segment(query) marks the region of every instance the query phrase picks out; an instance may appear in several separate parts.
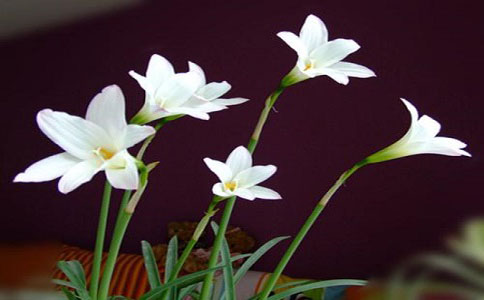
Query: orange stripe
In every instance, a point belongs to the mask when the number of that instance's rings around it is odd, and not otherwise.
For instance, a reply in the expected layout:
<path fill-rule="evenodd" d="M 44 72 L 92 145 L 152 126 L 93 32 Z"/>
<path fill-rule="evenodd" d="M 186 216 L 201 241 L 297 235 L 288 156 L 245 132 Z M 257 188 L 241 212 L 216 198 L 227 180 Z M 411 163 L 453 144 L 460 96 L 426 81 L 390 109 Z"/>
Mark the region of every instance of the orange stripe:
<path fill-rule="evenodd" d="M 132 273 L 130 275 L 132 279 L 140 278 L 139 277 L 142 269 L 144 265 L 143 260 L 140 256 L 136 261 L 136 265 L 132 266 L 131 269 Z M 132 298 L 132 293 L 133 295 L 137 282 L 138 284 L 137 280 L 129 280 L 126 285 L 125 291 L 124 295 Z"/>
<path fill-rule="evenodd" d="M 123 277 L 123 273 L 124 267 L 129 262 L 131 258 L 127 255 L 120 255 L 117 261 L 116 268 L 115 268 L 111 283 L 110 290 L 110 295 L 119 295 L 121 292 L 122 294 L 122 290 L 119 286 L 119 285 L 118 281 Z"/>
<path fill-rule="evenodd" d="M 125 264 L 124 268 L 121 273 L 122 276 L 120 281 L 118 284 L 118 294 L 123 295 L 125 295 L 126 291 L 126 287 L 130 281 L 127 279 L 131 278 L 131 282 L 133 278 L 130 274 L 132 267 L 133 264 L 136 263 L 139 258 L 139 257 L 132 255 L 129 259 L 129 261 Z"/>

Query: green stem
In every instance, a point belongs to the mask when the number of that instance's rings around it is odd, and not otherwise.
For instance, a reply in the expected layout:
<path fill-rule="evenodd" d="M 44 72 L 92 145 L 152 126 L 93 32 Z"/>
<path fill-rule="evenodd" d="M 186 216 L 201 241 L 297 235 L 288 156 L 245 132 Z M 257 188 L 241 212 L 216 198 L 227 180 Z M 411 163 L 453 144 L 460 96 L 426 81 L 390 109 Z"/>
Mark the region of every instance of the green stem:
<path fill-rule="evenodd" d="M 129 201 L 131 195 L 131 191 L 126 190 L 123 195 L 122 201 L 119 210 L 117 218 L 115 225 L 113 236 L 111 242 L 108 255 L 104 269 L 99 289 L 98 300 L 107 300 L 108 295 L 109 291 L 110 283 L 115 266 L 117 258 L 123 238 L 132 215 L 126 212 L 125 209 Z"/>
<path fill-rule="evenodd" d="M 285 87 L 281 85 L 265 100 L 265 105 L 259 117 L 258 121 L 249 141 L 247 148 L 250 153 L 253 154 L 260 138 L 264 126 L 271 110 L 276 101 L 285 88 Z M 235 204 L 236 197 L 231 197 L 226 202 L 223 214 L 219 225 L 219 229 L 212 248 L 208 266 L 207 268 L 213 268 L 217 263 L 218 257 L 229 221 Z M 214 272 L 209 272 L 205 277 L 201 292 L 200 300 L 208 300 L 210 296 L 211 285 L 213 284 Z"/>
<path fill-rule="evenodd" d="M 197 224 L 199 224 L 192 237 L 186 246 L 180 257 L 175 265 L 175 266 L 168 281 L 172 281 L 177 277 L 189 255 L 198 241 L 201 234 L 205 229 L 209 222 L 210 218 L 214 215 L 216 206 L 220 201 L 220 197 L 214 197 L 208 208 L 208 209 L 201 221 Z"/>
<path fill-rule="evenodd" d="M 102 201 L 99 218 L 93 261 L 91 282 L 90 283 L 90 294 L 91 300 L 96 300 L 99 285 L 99 281 L 103 250 L 108 216 L 112 187 L 108 181 L 106 181 L 103 194 Z"/>
<path fill-rule="evenodd" d="M 125 211 L 131 196 L 131 190 L 126 190 L 123 195 L 116 221 L 112 238 L 101 281 L 97 300 L 107 300 L 111 280 L 114 270 L 117 258 L 127 227 L 131 218 L 132 213 Z M 154 138 L 156 133 L 147 138 L 143 143 L 137 155 L 137 160 L 142 160 L 144 154 L 148 146 Z M 163 119 L 155 126 L 155 130 L 157 131 L 171 120 Z"/>
<path fill-rule="evenodd" d="M 344 182 L 356 171 L 364 165 L 364 162 L 360 162 L 352 167 L 352 168 L 343 173 L 335 183 L 320 200 L 295 237 L 286 251 L 273 273 L 267 281 L 259 299 L 261 300 L 265 300 L 273 289 L 279 277 L 302 241 L 318 217 L 324 209 L 331 198 Z"/>
<path fill-rule="evenodd" d="M 156 136 L 156 132 L 168 122 L 170 122 L 165 119 L 163 119 L 154 127 L 156 131 L 153 135 L 152 135 L 146 138 L 141 147 L 136 157 L 138 160 L 142 160 L 142 158 L 147 148 L 155 137 Z"/>
<path fill-rule="evenodd" d="M 225 205 L 224 212 L 220 221 L 219 230 L 215 238 L 207 268 L 212 268 L 217 264 L 218 256 L 225 234 L 230 218 L 233 208 L 235 204 L 236 197 L 231 197 L 226 201 Z M 201 295 L 200 299 L 208 299 L 210 295 L 210 292 L 214 275 L 212 271 L 211 273 L 206 274 L 202 288 Z M 220 234 L 221 231 L 224 234 Z"/>

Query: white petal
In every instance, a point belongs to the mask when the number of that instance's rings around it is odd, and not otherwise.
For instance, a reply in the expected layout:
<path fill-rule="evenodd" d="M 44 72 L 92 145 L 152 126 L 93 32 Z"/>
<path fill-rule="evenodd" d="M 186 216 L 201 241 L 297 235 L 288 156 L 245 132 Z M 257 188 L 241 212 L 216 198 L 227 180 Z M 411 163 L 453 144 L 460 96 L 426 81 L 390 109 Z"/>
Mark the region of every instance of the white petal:
<path fill-rule="evenodd" d="M 192 72 L 196 74 L 199 78 L 199 82 L 198 86 L 200 87 L 205 85 L 206 83 L 206 79 L 205 74 L 202 68 L 198 65 L 192 62 L 188 62 L 189 68 L 189 72 Z"/>
<path fill-rule="evenodd" d="M 175 107 L 173 108 L 166 108 L 166 111 L 171 115 L 186 114 L 198 119 L 205 120 L 209 120 L 209 115 L 201 109 L 186 107 Z"/>
<path fill-rule="evenodd" d="M 102 92 L 96 95 L 89 104 L 86 115 L 86 120 L 90 121 L 98 125 L 109 133 L 113 139 L 120 138 L 123 136 L 127 124 L 125 114 L 125 101 L 124 96 L 120 88 L 116 84 L 103 88 Z"/>
<path fill-rule="evenodd" d="M 283 40 L 289 46 L 298 53 L 298 57 L 303 58 L 307 57 L 309 53 L 304 44 L 298 36 L 291 32 L 284 31 L 278 33 L 277 36 Z"/>
<path fill-rule="evenodd" d="M 70 192 L 78 187 L 84 183 L 90 181 L 95 174 L 99 171 L 98 167 L 94 161 L 89 160 L 85 160 L 76 164 L 76 165 L 71 168 L 63 175 L 58 184 L 59 191 L 65 194 Z"/>
<path fill-rule="evenodd" d="M 219 183 L 214 184 L 212 188 L 212 192 L 216 195 L 223 197 L 227 197 L 231 196 L 231 194 L 226 193 L 223 188 L 223 184 L 219 182 Z"/>
<path fill-rule="evenodd" d="M 310 57 L 315 60 L 315 68 L 319 68 L 326 67 L 330 66 L 342 60 L 350 54 L 358 50 L 360 47 L 355 41 L 347 39 L 336 39 L 322 45 L 314 50 L 310 53 Z"/>
<path fill-rule="evenodd" d="M 302 27 L 299 35 L 301 40 L 304 44 L 308 52 L 310 52 L 328 41 L 328 34 L 327 29 L 325 25 L 322 20 L 317 17 L 313 15 L 309 15 L 306 19 Z"/>
<path fill-rule="evenodd" d="M 155 129 L 151 126 L 129 125 L 126 127 L 125 138 L 123 148 L 126 149 L 131 147 L 147 138 L 147 137 L 156 133 Z"/>
<path fill-rule="evenodd" d="M 276 172 L 277 168 L 273 165 L 269 165 L 265 166 L 255 166 L 245 170 L 237 174 L 233 180 L 238 181 L 240 187 L 244 188 L 248 188 L 258 184 L 266 180 L 270 177 Z"/>
<path fill-rule="evenodd" d="M 160 87 L 157 91 L 155 97 L 156 101 L 162 101 L 163 103 L 162 108 L 171 108 L 176 107 L 181 105 L 189 99 L 191 95 L 195 92 L 198 87 L 199 78 L 196 74 L 192 72 L 186 73 L 180 73 L 173 76 Z"/>
<path fill-rule="evenodd" d="M 244 188 L 237 188 L 234 192 L 234 194 L 241 198 L 242 198 L 249 200 L 253 200 L 255 199 L 255 195 L 248 189 Z"/>
<path fill-rule="evenodd" d="M 197 91 L 197 95 L 201 97 L 206 100 L 210 101 L 218 98 L 226 93 L 231 89 L 231 85 L 228 82 L 224 81 L 222 82 L 212 82 L 204 86 Z"/>
<path fill-rule="evenodd" d="M 246 102 L 250 100 L 245 98 L 235 97 L 237 98 L 228 98 L 230 99 L 223 98 L 219 98 L 212 101 L 211 102 L 211 103 L 224 106 L 228 106 L 241 104 Z"/>
<path fill-rule="evenodd" d="M 428 144 L 425 150 L 425 153 L 436 154 L 446 155 L 451 156 L 467 156 L 471 157 L 471 154 L 461 149 L 466 147 L 466 144 L 458 140 L 453 138 L 441 137 L 436 137 Z"/>
<path fill-rule="evenodd" d="M 235 175 L 246 169 L 250 168 L 252 165 L 252 157 L 248 150 L 243 146 L 239 146 L 233 150 L 228 157 L 226 161 L 226 165 L 231 169 L 233 174 Z"/>
<path fill-rule="evenodd" d="M 412 142 L 423 141 L 427 141 L 435 137 L 439 132 L 441 128 L 440 123 L 428 116 L 424 115 L 417 121 L 415 125 L 412 129 L 412 134 L 411 138 Z"/>
<path fill-rule="evenodd" d="M 72 116 L 66 113 L 53 111 L 49 109 L 44 109 L 37 114 L 37 123 L 44 134 L 63 149 L 69 153 L 81 159 L 89 159 L 92 155 L 92 151 L 103 145 L 110 142 L 111 139 L 104 130 L 94 123 L 88 121 L 76 116 Z"/>
<path fill-rule="evenodd" d="M 229 167 L 224 163 L 216 160 L 213 160 L 209 158 L 204 158 L 203 160 L 209 169 L 214 173 L 215 173 L 221 182 L 226 182 L 231 180 L 233 176 L 233 174 Z"/>
<path fill-rule="evenodd" d="M 150 84 L 155 88 L 161 85 L 161 83 L 165 81 L 169 78 L 175 74 L 174 69 L 171 63 L 165 58 L 159 55 L 155 54 L 151 56 L 147 69 L 146 74 L 147 81 L 149 79 Z"/>
<path fill-rule="evenodd" d="M 124 168 L 105 168 L 106 176 L 108 180 L 112 186 L 118 189 L 131 190 L 135 190 L 138 188 L 139 180 L 139 176 L 138 171 L 133 158 L 126 152 L 122 152 L 116 155 L 121 157 L 113 157 L 112 160 L 122 159 L 124 163 Z"/>
<path fill-rule="evenodd" d="M 333 69 L 341 72 L 348 76 L 352 77 L 363 78 L 367 78 L 376 76 L 374 72 L 368 68 L 361 65 L 347 62 L 337 62 L 331 66 L 331 69 Z"/>
<path fill-rule="evenodd" d="M 15 177 L 14 182 L 38 182 L 49 181 L 57 178 L 63 175 L 71 168 L 75 165 L 81 161 L 79 159 L 65 152 L 59 154 L 53 155 L 43 159 L 35 163 L 30 166 L 22 173 L 20 173 Z"/>
<path fill-rule="evenodd" d="M 268 199 L 273 200 L 282 199 L 282 198 L 279 193 L 271 189 L 259 186 L 254 186 L 248 189 L 254 194 L 256 198 L 264 199 Z"/>
<path fill-rule="evenodd" d="M 227 109 L 227 107 L 222 105 L 212 104 L 214 103 L 210 102 L 205 101 L 205 103 L 201 104 L 194 108 L 199 112 L 208 113 L 220 111 L 226 109 Z M 186 105 L 185 103 L 184 106 Z"/>
<path fill-rule="evenodd" d="M 400 99 L 406 107 L 409 112 L 410 112 L 411 118 L 411 123 L 410 127 L 411 129 L 418 120 L 418 115 L 419 115 L 417 110 L 416 107 L 407 100 L 403 98 L 400 98 Z"/>
<path fill-rule="evenodd" d="M 331 68 L 324 68 L 322 69 L 311 69 L 305 72 L 308 73 L 312 77 L 320 75 L 326 75 L 330 77 L 332 79 L 341 84 L 346 85 L 350 82 L 348 76 L 341 72 L 336 70 L 334 70 Z"/>
<path fill-rule="evenodd" d="M 152 84 L 147 78 L 131 70 L 130 72 L 129 70 L 129 75 L 136 80 L 141 87 L 143 89 L 144 89 L 147 94 L 153 96 L 155 93 L 157 87 Z"/>

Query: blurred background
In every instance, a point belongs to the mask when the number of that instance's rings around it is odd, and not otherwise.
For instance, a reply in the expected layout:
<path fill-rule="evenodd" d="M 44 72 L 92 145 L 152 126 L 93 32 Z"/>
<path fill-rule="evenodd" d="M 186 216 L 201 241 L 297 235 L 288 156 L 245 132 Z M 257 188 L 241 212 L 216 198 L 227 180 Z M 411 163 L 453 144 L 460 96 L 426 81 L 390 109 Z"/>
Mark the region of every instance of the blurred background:
<path fill-rule="evenodd" d="M 167 241 L 167 223 L 174 221 L 197 221 L 211 200 L 211 186 L 217 180 L 201 161 L 206 156 L 222 161 L 235 146 L 246 144 L 267 96 L 296 62 L 296 54 L 275 35 L 282 30 L 298 32 L 306 16 L 311 13 L 320 17 L 327 25 L 331 39 L 343 37 L 355 40 L 363 47 L 345 60 L 368 66 L 378 74 L 372 79 L 351 79 L 348 86 L 339 85 L 327 77 L 320 77 L 292 86 L 280 97 L 264 131 L 254 159 L 256 164 L 275 164 L 280 169 L 265 185 L 282 193 L 283 201 L 237 201 L 231 223 L 253 235 L 259 244 L 275 236 L 295 234 L 318 200 L 344 170 L 363 158 L 400 138 L 409 127 L 409 114 L 398 99 L 405 96 L 423 113 L 443 124 L 442 135 L 457 138 L 467 143 L 472 159 L 426 155 L 406 158 L 366 167 L 356 173 L 334 197 L 286 269 L 286 274 L 297 277 L 332 278 L 368 278 L 384 274 L 404 258 L 421 251 L 439 249 L 445 236 L 456 231 L 463 221 L 482 214 L 484 209 L 481 186 L 484 182 L 482 70 L 484 66 L 483 5 L 481 1 L 386 1 L 382 0 L 366 1 L 143 1 L 139 0 L 67 1 L 1 0 L 0 5 L 0 59 L 2 63 L 1 175 L 0 244 L 17 245 L 49 241 L 93 249 L 104 176 L 99 173 L 94 180 L 66 196 L 57 191 L 56 181 L 37 184 L 12 184 L 13 177 L 32 163 L 60 150 L 36 127 L 35 116 L 40 109 L 49 108 L 83 116 L 91 98 L 105 86 L 115 83 L 122 88 L 126 96 L 128 117 L 132 117 L 143 104 L 144 92 L 128 74 L 129 69 L 144 73 L 150 56 L 156 52 L 170 60 L 178 72 L 187 70 L 187 60 L 194 61 L 205 70 L 208 81 L 228 81 L 233 87 L 229 96 L 251 98 L 250 102 L 212 115 L 209 122 L 185 117 L 166 126 L 149 149 L 145 161 L 160 161 L 128 229 L 122 252 L 139 254 L 141 239 L 155 244 Z M 257 264 L 256 270 L 273 270 L 288 243 L 280 245 Z M 118 190 L 114 194 L 110 225 L 111 229 L 121 194 Z"/>

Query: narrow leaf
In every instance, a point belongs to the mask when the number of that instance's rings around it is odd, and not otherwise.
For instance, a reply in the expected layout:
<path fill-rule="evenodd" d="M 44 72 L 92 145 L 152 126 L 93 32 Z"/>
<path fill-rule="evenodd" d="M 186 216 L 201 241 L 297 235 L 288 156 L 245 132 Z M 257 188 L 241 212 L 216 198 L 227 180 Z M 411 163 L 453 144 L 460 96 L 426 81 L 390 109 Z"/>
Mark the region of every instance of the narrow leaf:
<path fill-rule="evenodd" d="M 231 258 L 229 246 L 224 236 L 222 243 L 222 247 L 221 251 L 222 255 L 222 262 L 224 265 L 223 271 L 224 291 L 221 292 L 220 299 L 235 300 L 235 289 L 232 263 L 230 258 Z M 216 236 L 217 235 L 219 228 L 215 222 L 211 222 L 211 226 Z"/>
<path fill-rule="evenodd" d="M 77 299 L 74 293 L 66 288 L 64 287 L 61 288 L 63 293 L 64 293 L 68 300 L 77 300 Z"/>
<path fill-rule="evenodd" d="M 200 284 L 194 284 L 185 288 L 181 289 L 177 299 L 180 300 L 184 300 L 185 297 L 196 291 L 196 290 L 199 285 Z"/>
<path fill-rule="evenodd" d="M 147 273 L 148 279 L 151 289 L 161 286 L 161 281 L 159 271 L 154 254 L 151 247 L 150 243 L 146 241 L 141 241 L 142 247 L 142 251 L 144 259 L 144 262 Z"/>
<path fill-rule="evenodd" d="M 200 278 L 202 278 L 208 273 L 218 270 L 222 268 L 222 266 L 218 266 L 213 268 L 212 268 L 201 271 L 184 276 L 169 282 L 159 287 L 152 290 L 138 299 L 141 300 L 152 300 L 156 299 L 166 290 L 172 287 L 178 286 L 182 288 L 193 284 L 200 281 Z"/>
<path fill-rule="evenodd" d="M 80 290 L 81 289 L 86 288 L 85 283 L 85 281 L 83 281 L 82 277 L 78 272 L 77 268 L 72 269 L 72 264 L 69 264 L 69 262 L 63 261 L 59 261 L 57 264 L 58 268 L 65 274 L 71 283 L 71 284 L 75 286 L 75 288 Z"/>
<path fill-rule="evenodd" d="M 170 240 L 168 245 L 166 257 L 165 268 L 165 283 L 169 281 L 167 280 L 171 277 L 170 276 L 174 270 L 175 265 L 178 258 L 178 242 L 177 237 L 175 234 Z"/>
<path fill-rule="evenodd" d="M 286 239 L 290 237 L 288 236 L 284 236 L 282 237 L 278 237 L 271 240 L 267 242 L 263 245 L 256 251 L 253 253 L 251 257 L 247 259 L 247 260 L 237 271 L 234 277 L 234 282 L 237 283 L 245 274 L 260 258 L 262 256 L 269 250 L 281 241 Z"/>
<path fill-rule="evenodd" d="M 268 298 L 267 300 L 280 300 L 295 294 L 301 293 L 305 291 L 321 288 L 324 288 L 336 286 L 362 286 L 366 285 L 367 281 L 361 280 L 344 279 L 340 280 L 331 280 L 321 281 L 304 285 L 298 286 L 285 291 L 274 295 Z"/>

